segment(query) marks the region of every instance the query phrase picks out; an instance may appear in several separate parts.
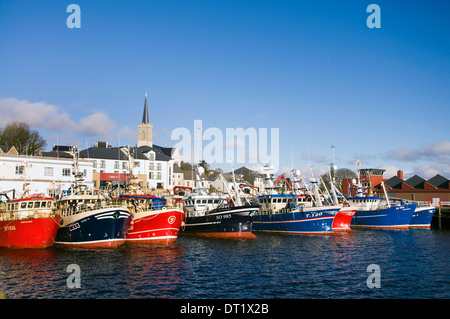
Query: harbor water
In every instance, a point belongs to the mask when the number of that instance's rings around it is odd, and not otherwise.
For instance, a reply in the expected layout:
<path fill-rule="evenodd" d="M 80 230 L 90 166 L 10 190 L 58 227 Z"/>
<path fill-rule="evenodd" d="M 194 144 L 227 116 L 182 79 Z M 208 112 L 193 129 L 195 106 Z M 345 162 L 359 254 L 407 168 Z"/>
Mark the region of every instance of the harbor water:
<path fill-rule="evenodd" d="M 427 229 L 412 229 L 408 230 L 356 230 L 352 232 L 321 236 L 307 236 L 257 233 L 257 240 L 240 240 L 208 239 L 180 235 L 175 244 L 168 246 L 135 245 L 126 244 L 114 250 L 100 249 L 96 250 L 74 249 L 53 247 L 41 250 L 20 250 L 0 249 L 0 290 L 9 298 L 136 298 L 207 299 L 226 298 L 237 299 L 372 298 L 450 298 L 450 231 Z M 79 288 L 68 288 L 68 278 L 73 274 L 70 265 L 77 265 L 79 269 Z M 379 266 L 377 288 L 367 284 L 373 274 L 369 265 Z"/>

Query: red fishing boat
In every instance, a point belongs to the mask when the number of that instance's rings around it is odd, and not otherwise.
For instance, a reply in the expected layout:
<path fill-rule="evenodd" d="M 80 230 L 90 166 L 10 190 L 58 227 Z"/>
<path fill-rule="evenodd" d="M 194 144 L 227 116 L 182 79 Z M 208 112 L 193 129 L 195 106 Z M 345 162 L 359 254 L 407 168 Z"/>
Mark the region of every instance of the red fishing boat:
<path fill-rule="evenodd" d="M 128 201 L 128 208 L 132 211 L 134 216 L 126 236 L 126 241 L 130 243 L 141 243 L 167 245 L 173 244 L 176 240 L 183 220 L 185 216 L 183 211 L 181 202 L 177 202 L 171 203 L 164 199 L 151 195 L 145 195 L 131 194 L 129 195 L 120 195 L 119 198 Z"/>
<path fill-rule="evenodd" d="M 36 194 L 31 196 L 26 196 L 19 199 L 12 199 L 5 202 L 0 213 L 0 247 L 15 248 L 46 248 L 52 246 L 55 240 L 61 218 L 55 214 L 53 209 L 54 199 L 49 197 L 45 197 L 41 195 Z"/>

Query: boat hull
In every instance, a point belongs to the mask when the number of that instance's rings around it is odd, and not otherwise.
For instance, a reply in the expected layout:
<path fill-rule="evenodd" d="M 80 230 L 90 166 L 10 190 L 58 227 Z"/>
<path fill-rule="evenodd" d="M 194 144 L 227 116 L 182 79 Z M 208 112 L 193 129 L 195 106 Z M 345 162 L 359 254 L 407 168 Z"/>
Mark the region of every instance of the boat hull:
<path fill-rule="evenodd" d="M 266 213 L 258 215 L 255 219 L 253 229 L 256 231 L 275 232 L 295 234 L 310 234 L 314 235 L 331 234 L 333 233 L 332 225 L 335 217 L 341 206 L 328 206 L 323 208 L 315 207 L 301 207 L 300 209 L 289 212 L 283 212 L 272 214 Z"/>
<path fill-rule="evenodd" d="M 46 218 L 37 218 L 8 221 L 9 220 L 0 221 L 0 247 L 23 249 L 24 248 L 46 248 L 52 246 L 54 243 L 56 235 L 58 231 L 61 218 L 55 217 L 48 217 Z"/>
<path fill-rule="evenodd" d="M 417 207 L 411 218 L 410 227 L 415 228 L 430 228 L 431 224 L 432 218 L 435 212 L 435 207 L 431 206 L 423 206 L 421 207 Z"/>
<path fill-rule="evenodd" d="M 176 241 L 184 216 L 184 212 L 180 209 L 163 209 L 159 210 L 153 210 L 136 213 L 126 236 L 126 243 L 142 243 L 149 244 L 168 245 L 172 244 Z"/>
<path fill-rule="evenodd" d="M 352 220 L 351 227 L 364 228 L 378 228 L 405 229 L 409 228 L 412 216 L 416 208 L 417 204 L 405 204 L 407 205 L 395 206 L 389 208 L 373 210 L 360 210 L 356 212 Z"/>
<path fill-rule="evenodd" d="M 352 207 L 342 207 L 336 215 L 333 221 L 332 227 L 333 231 L 352 231 L 351 227 L 350 227 L 352 219 L 357 210 L 356 208 Z"/>
<path fill-rule="evenodd" d="M 125 243 L 126 233 L 130 225 L 132 219 L 132 215 L 127 209 L 119 208 L 105 208 L 64 217 L 63 218 L 56 237 L 55 244 L 68 247 L 93 248 L 116 248 Z"/>
<path fill-rule="evenodd" d="M 201 237 L 218 238 L 256 239 L 256 236 L 252 232 L 253 221 L 254 217 L 259 212 L 259 206 L 241 206 L 239 207 L 214 209 L 208 214 L 201 216 L 186 216 L 185 225 L 181 227 L 182 233 L 196 235 Z"/>

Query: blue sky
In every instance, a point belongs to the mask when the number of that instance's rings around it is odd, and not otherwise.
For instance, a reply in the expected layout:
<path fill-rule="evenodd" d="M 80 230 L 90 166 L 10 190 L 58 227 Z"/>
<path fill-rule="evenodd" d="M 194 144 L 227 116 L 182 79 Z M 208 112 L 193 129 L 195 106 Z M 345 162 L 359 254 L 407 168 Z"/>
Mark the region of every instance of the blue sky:
<path fill-rule="evenodd" d="M 137 125 L 141 120 L 145 92 L 148 92 L 149 111 L 156 144 L 172 146 L 171 133 L 178 126 L 194 131 L 193 120 L 202 119 L 203 127 L 230 128 L 280 128 L 280 170 L 291 167 L 304 167 L 310 161 L 319 173 L 326 169 L 325 163 L 331 160 L 331 145 L 335 145 L 336 165 L 353 169 L 356 159 L 360 159 L 365 167 L 386 168 L 388 177 L 398 169 L 404 170 L 406 177 L 417 174 L 428 179 L 438 173 L 450 178 L 450 130 L 448 125 L 450 113 L 450 22 L 448 15 L 450 4 L 445 1 L 105 1 L 0 1 L 0 128 L 9 121 L 23 119 L 46 138 L 48 145 L 78 143 L 82 148 L 98 140 L 108 140 L 111 145 L 136 143 Z M 66 7 L 73 2 L 81 7 L 81 29 L 68 29 Z M 368 29 L 366 6 L 377 3 L 381 10 L 381 29 Z"/>

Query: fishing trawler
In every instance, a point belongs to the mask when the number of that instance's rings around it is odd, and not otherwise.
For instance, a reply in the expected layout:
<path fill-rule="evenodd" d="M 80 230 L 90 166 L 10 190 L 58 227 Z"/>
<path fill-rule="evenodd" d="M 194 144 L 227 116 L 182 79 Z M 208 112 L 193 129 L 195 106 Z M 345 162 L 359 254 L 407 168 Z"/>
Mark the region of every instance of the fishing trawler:
<path fill-rule="evenodd" d="M 10 199 L 5 202 L 3 208 L 0 212 L 0 247 L 13 248 L 45 248 L 53 246 L 61 218 L 54 212 L 54 199 L 40 194 L 29 195 L 26 191 L 21 198 L 15 199 Z"/>
<path fill-rule="evenodd" d="M 71 150 L 74 161 L 73 168 L 74 181 L 69 194 L 56 201 L 58 211 L 59 211 L 62 217 L 59 230 L 56 237 L 55 244 L 69 247 L 92 248 L 116 248 L 125 243 L 126 233 L 130 225 L 132 218 L 132 213 L 120 202 L 115 202 L 102 193 L 95 194 L 82 184 L 83 181 L 82 174 L 78 169 L 78 150 L 76 146 Z"/>
<path fill-rule="evenodd" d="M 293 194 L 278 194 L 275 189 L 270 174 L 271 166 L 267 165 L 264 167 L 265 173 L 264 183 L 265 187 L 265 194 L 258 196 L 258 202 L 262 205 L 260 214 L 254 220 L 254 231 L 276 232 L 294 234 L 333 234 L 332 224 L 337 213 L 343 205 L 332 205 L 326 206 L 322 204 L 321 197 L 318 192 L 317 181 L 311 177 L 315 194 L 312 194 L 306 186 L 307 194 L 300 192 L 300 188 L 297 184 L 301 182 L 299 169 L 295 171 L 297 180 L 293 182 L 295 191 Z"/>
<path fill-rule="evenodd" d="M 126 239 L 126 243 L 134 243 L 168 245 L 173 244 L 177 238 L 181 224 L 184 218 L 184 212 L 182 208 L 182 203 L 174 201 L 174 202 L 149 194 L 145 194 L 141 191 L 138 180 L 133 172 L 135 166 L 134 159 L 128 146 L 124 150 L 128 157 L 129 183 L 123 195 L 119 193 L 118 199 L 133 213 L 133 219 L 127 232 Z"/>
<path fill-rule="evenodd" d="M 126 235 L 126 241 L 129 243 L 141 243 L 150 244 L 169 245 L 174 243 L 177 239 L 182 222 L 184 218 L 184 214 L 181 203 L 175 203 L 169 202 L 165 199 L 157 197 L 153 195 L 145 194 L 123 194 L 118 197 L 122 200 L 127 200 L 129 204 L 128 206 L 133 213 L 133 219 Z"/>
<path fill-rule="evenodd" d="M 385 199 L 383 199 L 378 196 L 367 195 L 363 194 L 363 188 L 360 179 L 360 161 L 357 161 L 357 184 L 355 180 L 353 182 L 357 187 L 357 191 L 356 196 L 347 198 L 348 202 L 352 205 L 357 207 L 357 211 L 352 220 L 351 226 L 361 228 L 381 228 L 404 229 L 409 228 L 412 217 L 417 207 L 417 203 L 408 204 L 401 200 L 392 204 L 389 199 L 383 182 L 380 183 L 384 191 Z"/>
<path fill-rule="evenodd" d="M 259 209 L 259 205 L 243 205 L 237 190 L 236 182 L 234 188 L 236 191 L 234 196 L 227 197 L 217 194 L 208 194 L 206 188 L 201 185 L 200 175 L 203 173 L 203 168 L 199 166 L 196 170 L 196 192 L 188 194 L 183 198 L 185 205 L 186 215 L 185 224 L 181 227 L 182 233 L 191 234 L 203 237 L 218 238 L 230 238 L 255 239 L 256 237 L 252 232 L 252 225 L 254 216 L 258 214 Z M 234 178 L 234 170 L 233 172 L 233 180 Z"/>

